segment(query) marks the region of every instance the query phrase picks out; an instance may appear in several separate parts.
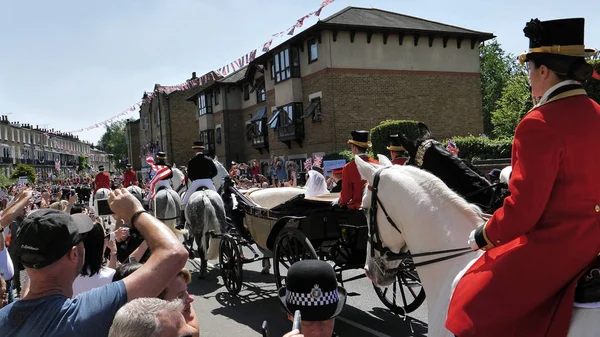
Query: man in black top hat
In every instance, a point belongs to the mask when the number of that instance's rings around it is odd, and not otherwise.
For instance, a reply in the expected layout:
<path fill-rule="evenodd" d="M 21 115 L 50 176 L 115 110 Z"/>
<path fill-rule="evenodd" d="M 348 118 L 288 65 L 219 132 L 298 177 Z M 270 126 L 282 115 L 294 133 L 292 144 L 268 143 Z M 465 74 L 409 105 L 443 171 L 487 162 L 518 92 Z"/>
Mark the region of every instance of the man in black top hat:
<path fill-rule="evenodd" d="M 338 285 L 334 270 L 327 262 L 319 260 L 302 260 L 293 264 L 287 272 L 286 285 L 279 289 L 279 298 L 289 317 L 292 321 L 296 310 L 300 310 L 302 323 L 301 327 L 303 336 L 308 337 L 336 336 L 333 331 L 336 316 L 340 314 L 346 302 L 346 290 Z M 293 331 L 287 334 L 294 337 Z"/>
<path fill-rule="evenodd" d="M 203 153 L 204 148 L 204 143 L 200 141 L 195 141 L 192 148 L 196 153 L 195 157 L 191 158 L 187 167 L 188 178 L 191 182 L 191 184 L 188 188 L 182 201 L 185 206 L 189 198 L 197 189 L 203 186 L 216 191 L 216 189 L 212 180 L 217 174 L 217 169 L 212 159 L 207 156 Z"/>

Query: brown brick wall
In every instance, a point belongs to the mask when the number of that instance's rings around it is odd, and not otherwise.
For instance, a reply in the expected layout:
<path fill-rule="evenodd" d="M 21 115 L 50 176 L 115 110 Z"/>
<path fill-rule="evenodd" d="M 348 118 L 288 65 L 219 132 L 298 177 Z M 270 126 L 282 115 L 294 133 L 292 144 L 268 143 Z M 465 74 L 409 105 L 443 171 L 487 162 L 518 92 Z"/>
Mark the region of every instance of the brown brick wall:
<path fill-rule="evenodd" d="M 139 125 L 140 127 L 140 120 L 127 124 L 128 131 L 129 137 L 130 154 L 129 163 L 131 163 L 134 170 L 141 170 L 140 145 L 140 133 L 139 135 L 140 130 Z"/>
<path fill-rule="evenodd" d="M 331 132 L 336 136 L 335 150 L 339 151 L 348 148 L 346 143 L 352 129 L 369 129 L 388 119 L 410 119 L 425 122 L 436 137 L 440 139 L 452 136 L 478 135 L 483 131 L 479 74 L 447 73 L 417 72 L 407 72 L 357 71 L 345 72 L 337 71 L 324 72 L 320 77 L 325 77 L 332 90 L 330 100 L 323 95 L 323 110 L 324 120 L 328 120 L 331 114 L 335 114 Z"/>
<path fill-rule="evenodd" d="M 194 141 L 198 140 L 198 124 L 196 120 L 196 116 L 197 106 L 192 102 L 186 100 L 193 94 L 191 89 L 183 91 L 177 91 L 173 92 L 164 99 L 161 96 L 161 105 L 165 106 L 160 110 L 169 112 L 162 115 L 164 126 L 163 127 L 166 132 L 164 148 L 168 151 L 168 162 L 173 163 L 179 166 L 187 166 L 188 160 L 194 156 L 194 152 L 191 147 Z"/>

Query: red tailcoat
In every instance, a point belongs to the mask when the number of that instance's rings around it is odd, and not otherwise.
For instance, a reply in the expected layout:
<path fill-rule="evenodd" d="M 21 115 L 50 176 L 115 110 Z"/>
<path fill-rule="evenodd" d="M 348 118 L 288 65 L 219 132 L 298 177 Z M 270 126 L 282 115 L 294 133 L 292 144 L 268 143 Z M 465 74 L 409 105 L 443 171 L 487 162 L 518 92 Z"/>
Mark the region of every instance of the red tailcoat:
<path fill-rule="evenodd" d="M 362 179 L 356 165 L 354 160 L 345 165 L 342 171 L 343 180 L 342 181 L 342 188 L 339 200 L 339 205 L 343 206 L 347 205 L 348 208 L 356 210 L 360 209 L 362 201 L 363 191 L 366 181 Z M 372 159 L 365 155 L 360 155 L 361 159 L 373 163 L 378 163 L 376 160 Z"/>
<path fill-rule="evenodd" d="M 404 165 L 407 159 L 406 157 L 397 157 L 393 159 L 392 162 L 393 165 Z"/>
<path fill-rule="evenodd" d="M 94 193 L 96 193 L 98 189 L 103 188 L 110 189 L 110 177 L 108 173 L 104 172 L 101 172 L 96 175 L 94 182 Z"/>
<path fill-rule="evenodd" d="M 600 106 L 579 90 L 579 95 L 567 92 L 533 110 L 525 116 L 516 129 L 512 151 L 512 174 L 509 185 L 511 195 L 505 199 L 503 207 L 497 210 L 486 225 L 484 234 L 495 247 L 487 250 L 458 283 L 449 306 L 446 327 L 459 337 L 484 336 L 488 337 L 531 336 L 563 337 L 567 335 L 573 308 L 575 286 L 578 279 L 600 252 L 600 157 Z"/>
<path fill-rule="evenodd" d="M 123 175 L 123 186 L 126 188 L 132 185 L 138 185 L 135 171 L 131 170 L 127 171 L 125 171 Z"/>

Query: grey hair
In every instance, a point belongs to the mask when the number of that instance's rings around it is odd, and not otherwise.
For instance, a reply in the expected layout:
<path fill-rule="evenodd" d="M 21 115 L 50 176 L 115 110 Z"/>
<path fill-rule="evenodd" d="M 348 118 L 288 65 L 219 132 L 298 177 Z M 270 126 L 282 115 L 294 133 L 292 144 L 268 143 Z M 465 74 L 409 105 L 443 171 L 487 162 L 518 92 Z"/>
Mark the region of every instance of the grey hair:
<path fill-rule="evenodd" d="M 156 298 L 138 298 L 126 304 L 118 310 L 109 331 L 109 337 L 159 337 L 162 329 L 159 316 L 167 316 L 171 315 L 175 312 L 182 312 L 184 305 L 180 299 L 169 301 Z"/>

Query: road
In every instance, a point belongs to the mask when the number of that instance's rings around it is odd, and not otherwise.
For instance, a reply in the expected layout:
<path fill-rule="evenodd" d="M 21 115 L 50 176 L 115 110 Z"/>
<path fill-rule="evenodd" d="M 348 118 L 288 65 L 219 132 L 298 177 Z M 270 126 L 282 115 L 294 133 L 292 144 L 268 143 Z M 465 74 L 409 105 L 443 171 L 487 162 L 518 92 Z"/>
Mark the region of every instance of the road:
<path fill-rule="evenodd" d="M 244 265 L 243 272 L 244 283 L 241 292 L 236 296 L 230 296 L 223 284 L 218 266 L 211 267 L 206 279 L 198 279 L 197 274 L 193 272 L 193 279 L 187 290 L 195 299 L 193 304 L 199 320 L 202 337 L 243 336 L 261 336 L 261 325 L 264 320 L 268 321 L 269 337 L 280 337 L 291 329 L 291 324 L 280 305 L 277 296 L 275 281 L 272 272 L 268 275 L 260 275 L 261 265 L 260 261 Z M 343 284 L 349 294 L 344 311 L 336 320 L 335 330 L 341 337 L 354 336 L 378 337 L 397 336 L 426 336 L 427 330 L 426 320 L 427 308 L 426 303 L 406 318 L 393 314 L 380 302 L 370 282 L 365 278 Z M 344 279 L 361 273 L 360 269 L 344 275 Z M 188 267 L 193 270 L 192 264 L 188 263 Z"/>

